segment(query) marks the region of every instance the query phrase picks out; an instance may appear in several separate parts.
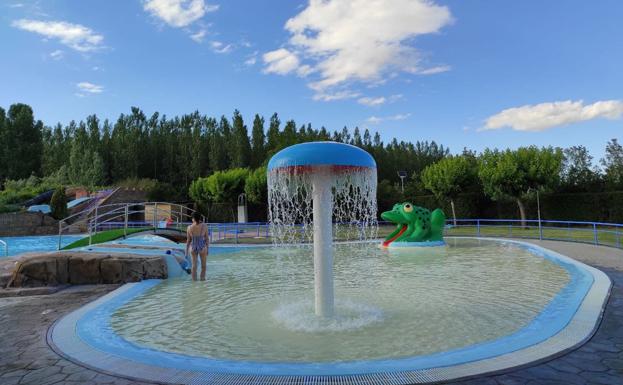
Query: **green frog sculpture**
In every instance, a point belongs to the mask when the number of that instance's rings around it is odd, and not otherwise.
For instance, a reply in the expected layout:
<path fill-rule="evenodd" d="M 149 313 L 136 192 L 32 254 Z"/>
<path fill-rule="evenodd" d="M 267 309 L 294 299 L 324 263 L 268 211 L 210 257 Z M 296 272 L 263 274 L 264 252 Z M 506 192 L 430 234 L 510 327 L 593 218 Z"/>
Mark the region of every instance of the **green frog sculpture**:
<path fill-rule="evenodd" d="M 397 227 L 385 240 L 382 244 L 383 247 L 402 247 L 435 246 L 441 246 L 445 244 L 443 240 L 443 230 L 446 218 L 442 210 L 438 208 L 431 212 L 427 209 L 422 207 L 416 206 L 409 202 L 395 204 L 392 210 L 383 212 L 380 218 L 395 223 Z"/>

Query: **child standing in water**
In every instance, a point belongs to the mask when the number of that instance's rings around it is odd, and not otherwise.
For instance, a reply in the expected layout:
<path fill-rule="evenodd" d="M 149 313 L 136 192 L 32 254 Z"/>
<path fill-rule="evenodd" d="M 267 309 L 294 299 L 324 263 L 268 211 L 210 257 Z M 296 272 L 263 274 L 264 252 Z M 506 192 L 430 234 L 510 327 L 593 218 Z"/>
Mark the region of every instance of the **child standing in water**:
<path fill-rule="evenodd" d="M 197 212 L 192 213 L 192 219 L 193 223 L 187 228 L 187 232 L 186 253 L 191 247 L 192 265 L 191 273 L 193 281 L 197 281 L 197 269 L 198 257 L 201 256 L 201 267 L 200 280 L 205 280 L 206 272 L 206 261 L 208 253 L 208 229 L 207 224 L 203 223 L 201 215 Z"/>

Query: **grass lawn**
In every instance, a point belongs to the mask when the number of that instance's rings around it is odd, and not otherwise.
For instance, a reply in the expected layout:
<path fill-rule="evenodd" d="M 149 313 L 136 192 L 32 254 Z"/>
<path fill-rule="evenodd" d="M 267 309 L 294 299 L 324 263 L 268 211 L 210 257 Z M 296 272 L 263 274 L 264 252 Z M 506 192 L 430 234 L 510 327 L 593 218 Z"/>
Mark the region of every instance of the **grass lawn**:
<path fill-rule="evenodd" d="M 543 239 L 549 239 L 590 243 L 595 243 L 593 227 L 573 227 L 569 228 L 559 227 L 543 227 Z M 480 225 L 480 237 L 504 237 L 527 238 L 539 239 L 539 234 L 538 227 L 521 228 L 520 226 L 510 226 L 498 225 L 494 226 Z M 623 234 L 614 228 L 606 228 L 602 227 L 597 229 L 597 239 L 599 244 L 616 247 L 620 247 L 623 240 Z M 243 233 L 239 235 L 237 242 L 233 235 L 229 238 L 214 241 L 213 244 L 268 244 L 272 243 L 272 239 L 268 237 L 257 238 L 252 236 L 247 236 Z M 478 227 L 466 225 L 465 226 L 449 227 L 445 229 L 444 234 L 447 236 L 478 236 Z M 395 225 L 383 225 L 378 227 L 378 238 L 384 238 L 388 235 L 395 229 Z M 347 240 L 347 238 L 338 233 L 335 237 L 336 240 Z"/>
<path fill-rule="evenodd" d="M 97 244 L 115 240 L 119 239 L 124 237 L 124 229 L 114 229 L 100 232 L 95 234 L 91 237 L 91 244 Z M 76 248 L 80 247 L 89 246 L 89 238 L 88 236 L 84 238 L 76 241 L 62 248 L 62 250 L 67 250 Z M 148 228 L 128 228 L 127 233 L 128 235 L 148 230 L 154 229 L 150 227 Z"/>
<path fill-rule="evenodd" d="M 594 243 L 595 239 L 595 234 L 592 227 L 573 227 L 569 228 L 559 227 L 543 227 L 543 239 L 549 239 L 590 243 Z M 522 228 L 518 226 L 494 226 L 480 225 L 480 236 L 487 237 L 539 238 L 539 231 L 538 227 L 534 227 Z M 597 240 L 599 244 L 617 247 L 621 246 L 621 233 L 614 228 L 604 228 L 602 227 L 597 229 Z M 445 229 L 445 235 L 450 236 L 478 236 L 478 229 L 476 226 L 458 226 Z"/>
<path fill-rule="evenodd" d="M 480 228 L 470 225 L 462 225 L 454 227 L 447 227 L 443 233 L 447 236 L 467 236 L 528 238 L 539 239 L 539 229 L 535 226 L 523 228 L 515 224 L 514 226 L 496 225 L 481 225 Z M 595 243 L 595 234 L 592 227 L 543 227 L 543 238 L 548 239 L 589 243 Z M 212 244 L 272 244 L 272 238 L 262 236 L 266 233 L 263 227 L 260 231 L 260 237 L 256 237 L 257 231 L 257 226 L 248 226 L 247 231 L 239 233 L 237 240 L 234 234 L 227 234 L 227 238 L 214 240 Z M 616 247 L 621 247 L 623 237 L 620 229 L 601 227 L 597 229 L 597 240 L 599 244 Z M 124 234 L 124 229 L 115 229 L 93 234 L 91 244 L 97 244 L 123 238 Z M 85 237 L 64 247 L 63 250 L 89 246 L 89 238 Z M 395 225 L 381 225 L 378 229 L 378 238 L 384 238 L 395 229 Z M 338 231 L 334 238 L 341 241 L 355 239 L 352 231 L 342 232 Z M 127 228 L 127 235 L 154 229 L 151 226 L 142 228 Z M 168 229 L 186 230 L 184 225 L 177 229 L 174 225 Z M 214 238 L 218 237 L 217 231 L 213 231 Z"/>

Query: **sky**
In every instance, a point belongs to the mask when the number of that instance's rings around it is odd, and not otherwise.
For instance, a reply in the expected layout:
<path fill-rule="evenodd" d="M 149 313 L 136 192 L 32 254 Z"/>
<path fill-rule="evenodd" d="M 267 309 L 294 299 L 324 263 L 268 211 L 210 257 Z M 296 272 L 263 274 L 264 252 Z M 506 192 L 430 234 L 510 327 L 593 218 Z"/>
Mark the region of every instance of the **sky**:
<path fill-rule="evenodd" d="M 239 108 L 249 128 L 256 112 L 268 119 L 275 111 L 284 120 L 335 130 L 358 127 L 378 131 L 384 140 L 435 140 L 457 153 L 465 147 L 478 151 L 488 148 L 514 148 L 525 145 L 560 146 L 585 145 L 596 159 L 602 158 L 607 141 L 623 134 L 623 0 L 531 0 L 265 0 L 48 0 L 42 1 L 0 0 L 0 105 L 5 109 L 17 101 L 33 106 L 36 117 L 48 125 L 84 119 L 91 114 L 114 120 L 135 105 L 149 115 L 155 111 L 171 116 L 197 111 L 212 116 L 230 115 Z"/>

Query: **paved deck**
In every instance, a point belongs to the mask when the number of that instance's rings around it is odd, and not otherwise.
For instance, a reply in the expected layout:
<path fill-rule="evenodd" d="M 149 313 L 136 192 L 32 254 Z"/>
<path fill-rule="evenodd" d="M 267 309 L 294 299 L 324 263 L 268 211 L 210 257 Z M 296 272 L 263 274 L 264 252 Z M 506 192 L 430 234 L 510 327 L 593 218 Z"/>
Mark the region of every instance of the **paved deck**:
<path fill-rule="evenodd" d="M 117 286 L 94 286 L 74 287 L 51 295 L 0 299 L 0 385 L 19 384 L 141 384 L 83 368 L 59 357 L 46 345 L 46 333 L 49 326 L 64 314 L 108 292 Z M 605 247 L 549 241 L 533 242 L 601 269 L 608 274 L 613 282 L 612 293 L 601 324 L 597 332 L 589 342 L 573 352 L 540 364 L 511 371 L 500 375 L 481 377 L 455 383 L 462 384 L 525 384 L 529 385 L 544 384 L 608 384 L 623 385 L 623 251 Z"/>

